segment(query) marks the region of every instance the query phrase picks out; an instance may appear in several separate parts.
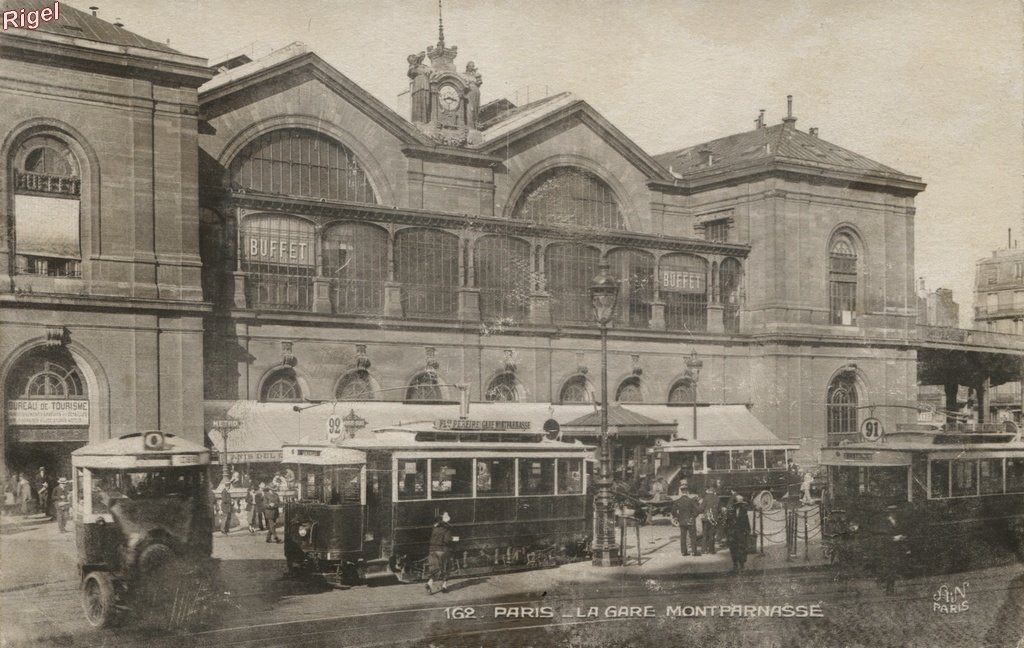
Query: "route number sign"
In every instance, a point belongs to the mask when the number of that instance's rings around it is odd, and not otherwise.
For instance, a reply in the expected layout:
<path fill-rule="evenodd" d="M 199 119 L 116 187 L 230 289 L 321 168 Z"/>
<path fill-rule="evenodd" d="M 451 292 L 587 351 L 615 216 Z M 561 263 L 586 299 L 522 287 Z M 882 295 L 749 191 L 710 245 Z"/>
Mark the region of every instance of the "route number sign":
<path fill-rule="evenodd" d="M 338 439 L 341 438 L 344 432 L 344 423 L 342 417 L 336 414 L 333 414 L 326 419 L 326 428 L 327 438 L 329 442 L 333 442 Z"/>
<path fill-rule="evenodd" d="M 884 429 L 880 420 L 872 417 L 864 419 L 860 425 L 860 432 L 863 439 L 872 442 L 877 441 L 884 435 Z"/>

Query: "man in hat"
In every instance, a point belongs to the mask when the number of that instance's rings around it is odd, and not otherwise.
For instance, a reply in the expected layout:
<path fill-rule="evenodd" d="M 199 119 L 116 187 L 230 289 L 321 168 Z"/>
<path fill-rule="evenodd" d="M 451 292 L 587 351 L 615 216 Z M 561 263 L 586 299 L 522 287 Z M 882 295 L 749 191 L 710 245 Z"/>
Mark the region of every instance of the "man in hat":
<path fill-rule="evenodd" d="M 60 477 L 52 493 L 52 499 L 54 503 L 58 528 L 60 533 L 67 533 L 66 526 L 68 515 L 71 505 L 71 499 L 70 490 L 68 486 L 69 480 L 64 477 Z"/>
<path fill-rule="evenodd" d="M 679 525 L 680 535 L 680 554 L 688 557 L 687 536 L 690 537 L 694 555 L 699 557 L 701 553 L 697 543 L 696 519 L 699 512 L 699 498 L 689 490 L 688 481 L 684 479 L 680 482 L 679 495 L 675 502 L 675 510 Z"/>
<path fill-rule="evenodd" d="M 272 542 L 281 543 L 282 541 L 277 535 L 276 528 L 280 504 L 280 499 L 276 485 L 272 484 L 270 488 L 266 489 L 264 495 L 264 509 L 267 527 L 266 543 Z"/>
<path fill-rule="evenodd" d="M 34 484 L 38 500 L 39 511 L 45 517 L 53 519 L 51 511 L 52 493 L 51 491 L 52 481 L 51 477 L 47 474 L 46 468 L 41 466 L 38 470 Z"/>

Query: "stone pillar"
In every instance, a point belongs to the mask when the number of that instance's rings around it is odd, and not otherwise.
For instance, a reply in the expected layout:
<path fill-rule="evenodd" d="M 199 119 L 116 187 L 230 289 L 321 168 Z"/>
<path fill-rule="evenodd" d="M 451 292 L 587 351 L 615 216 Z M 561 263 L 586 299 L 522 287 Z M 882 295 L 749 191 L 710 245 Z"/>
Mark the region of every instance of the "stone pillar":
<path fill-rule="evenodd" d="M 328 314 L 332 312 L 330 293 L 330 281 L 327 277 L 318 276 L 313 279 L 314 296 L 313 303 L 313 308 L 314 312 Z"/>
<path fill-rule="evenodd" d="M 479 289 L 469 288 L 463 288 L 458 291 L 458 316 L 461 321 L 480 321 L 480 308 L 479 303 L 480 293 Z"/>
<path fill-rule="evenodd" d="M 944 409 L 948 412 L 956 412 L 958 408 L 957 396 L 958 394 L 959 384 L 955 382 L 944 384 L 945 400 Z M 951 416 L 947 415 L 945 423 L 950 425 L 954 423 L 955 419 Z"/>
<path fill-rule="evenodd" d="M 991 420 L 991 400 L 990 387 L 991 383 L 990 378 L 986 377 L 977 387 L 978 424 L 987 423 Z"/>
<path fill-rule="evenodd" d="M 551 320 L 550 303 L 550 293 L 539 291 L 530 294 L 530 323 L 540 325 L 549 325 L 553 322 Z"/>
<path fill-rule="evenodd" d="M 234 287 L 233 304 L 235 308 L 247 309 L 246 290 L 246 272 L 236 271 L 231 274 L 233 275 Z"/>
<path fill-rule="evenodd" d="M 725 333 L 724 322 L 724 306 L 720 303 L 709 303 L 707 307 L 707 331 L 711 333 Z"/>
<path fill-rule="evenodd" d="M 384 312 L 385 316 L 399 318 L 403 317 L 403 308 L 401 302 L 401 286 L 398 282 L 392 281 L 385 282 L 384 305 Z"/>
<path fill-rule="evenodd" d="M 665 303 L 657 299 L 651 303 L 651 318 L 649 322 L 649 328 L 652 330 L 657 330 L 661 331 L 666 330 L 665 311 Z"/>

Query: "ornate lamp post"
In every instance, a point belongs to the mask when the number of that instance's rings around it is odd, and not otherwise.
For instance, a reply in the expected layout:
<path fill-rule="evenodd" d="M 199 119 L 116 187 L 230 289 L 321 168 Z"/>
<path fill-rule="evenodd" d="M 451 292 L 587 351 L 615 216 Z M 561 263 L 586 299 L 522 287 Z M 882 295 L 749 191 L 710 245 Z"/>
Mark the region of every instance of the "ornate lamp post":
<path fill-rule="evenodd" d="M 697 440 L 697 389 L 700 371 L 703 365 L 703 361 L 699 359 L 695 349 L 692 349 L 690 354 L 686 360 L 687 374 L 691 380 L 693 401 L 693 440 Z"/>
<path fill-rule="evenodd" d="M 222 473 L 222 483 L 226 486 L 230 478 L 230 472 L 228 458 L 228 437 L 231 432 L 239 428 L 240 421 L 233 419 L 214 420 L 212 425 L 213 429 L 221 434 L 223 442 L 223 456 L 221 457 Z"/>
<path fill-rule="evenodd" d="M 612 566 L 622 564 L 615 538 L 611 488 L 612 483 L 611 472 L 610 444 L 608 436 L 607 338 L 607 327 L 613 316 L 619 289 L 618 282 L 608 273 L 609 265 L 604 260 L 599 266 L 599 272 L 589 289 L 596 319 L 600 327 L 601 335 L 601 440 L 595 509 L 596 530 L 593 551 L 593 566 Z"/>

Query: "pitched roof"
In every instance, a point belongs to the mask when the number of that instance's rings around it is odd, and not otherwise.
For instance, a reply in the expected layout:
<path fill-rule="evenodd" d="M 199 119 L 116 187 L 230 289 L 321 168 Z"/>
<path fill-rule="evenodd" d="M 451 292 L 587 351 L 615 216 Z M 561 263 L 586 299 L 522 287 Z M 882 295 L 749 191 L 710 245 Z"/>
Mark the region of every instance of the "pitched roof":
<path fill-rule="evenodd" d="M 779 124 L 717 139 L 701 144 L 653 156 L 657 161 L 677 177 L 716 172 L 735 167 L 775 162 L 791 162 L 860 173 L 915 180 L 919 179 L 819 138 L 815 135 L 803 132 L 787 124 Z M 707 160 L 707 155 L 703 151 L 710 151 L 710 165 Z"/>
<path fill-rule="evenodd" d="M 613 405 L 608 408 L 608 423 L 609 431 L 613 433 L 622 432 L 636 432 L 652 434 L 658 433 L 671 435 L 677 430 L 677 424 L 675 420 L 670 422 L 660 421 L 628 409 L 620 405 Z M 601 412 L 590 412 L 563 425 L 563 430 L 568 434 L 594 434 L 599 430 L 601 421 Z"/>
<path fill-rule="evenodd" d="M 33 31 L 110 44 L 152 50 L 166 53 L 181 54 L 178 51 L 165 44 L 149 39 L 117 26 L 87 12 L 79 10 L 64 2 L 60 2 L 58 21 L 41 22 L 35 30 L 15 30 L 11 33 L 22 31 L 29 33 Z M 53 7 L 53 0 L 0 0 L 0 7 L 3 11 L 40 10 Z"/>

